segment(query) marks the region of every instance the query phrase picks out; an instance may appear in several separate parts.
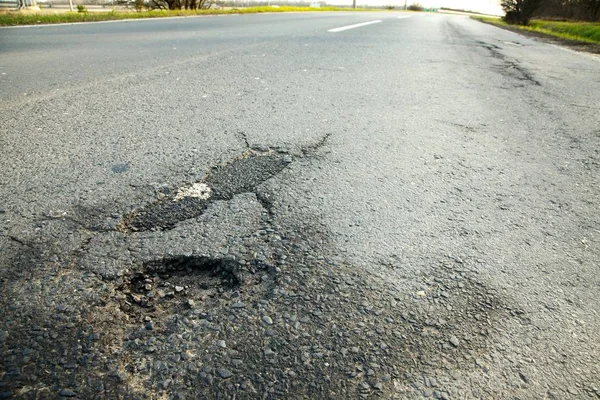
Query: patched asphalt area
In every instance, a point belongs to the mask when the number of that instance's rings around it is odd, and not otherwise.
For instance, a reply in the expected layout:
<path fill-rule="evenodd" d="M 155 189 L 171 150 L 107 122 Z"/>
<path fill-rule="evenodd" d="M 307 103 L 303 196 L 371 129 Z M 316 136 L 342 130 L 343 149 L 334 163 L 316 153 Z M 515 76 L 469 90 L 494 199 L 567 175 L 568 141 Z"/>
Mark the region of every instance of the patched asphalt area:
<path fill-rule="evenodd" d="M 160 199 L 125 216 L 117 228 L 123 232 L 134 231 L 163 230 L 171 229 L 179 222 L 200 216 L 212 201 L 223 200 L 228 200 L 237 194 L 255 191 L 256 187 L 281 172 L 291 161 L 291 156 L 283 155 L 267 150 L 267 152 L 248 151 L 244 154 L 226 164 L 212 168 L 202 180 L 211 192 L 207 194 L 205 198 L 199 198 L 188 196 L 177 197 L 177 194 L 165 195 Z"/>
<path fill-rule="evenodd" d="M 271 152 L 264 154 L 254 152 L 250 152 L 230 162 L 223 166 L 218 166 L 211 170 L 204 181 L 211 187 L 214 192 L 214 199 L 226 200 L 231 199 L 234 195 L 246 192 L 253 192 L 260 184 L 281 172 L 291 161 L 291 157 Z"/>
<path fill-rule="evenodd" d="M 474 368 L 473 359 L 483 368 L 490 362 L 489 345 L 494 328 L 502 319 L 519 312 L 506 298 L 489 288 L 461 260 L 447 259 L 402 289 L 381 280 L 331 252 L 330 234 L 312 214 L 285 226 L 277 222 L 280 210 L 268 187 L 260 187 L 281 172 L 290 163 L 278 155 L 248 154 L 211 170 L 202 182 L 212 189 L 210 199 L 183 198 L 175 202 L 176 190 L 168 198 L 148 206 L 153 212 L 136 214 L 174 222 L 167 231 L 178 237 L 190 235 L 183 227 L 202 226 L 219 217 L 210 210 L 230 204 L 229 213 L 255 199 L 256 205 L 243 212 L 258 222 L 251 235 L 233 237 L 228 247 L 216 252 L 211 241 L 192 251 L 176 252 L 169 237 L 162 239 L 170 254 L 134 257 L 129 264 L 117 260 L 118 269 L 109 273 L 85 266 L 80 257 L 101 245 L 97 238 L 106 237 L 107 252 L 120 242 L 122 247 L 142 247 L 128 240 L 161 238 L 165 232 L 159 229 L 95 232 L 95 240 L 84 240 L 77 250 L 55 258 L 52 262 L 34 271 L 27 285 L 6 284 L 4 295 L 13 299 L 14 310 L 2 338 L 7 371 L 0 382 L 12 395 L 43 381 L 32 392 L 87 398 L 97 396 L 123 398 L 185 397 L 208 398 L 234 393 L 250 397 L 278 398 L 291 393 L 304 397 L 362 398 L 379 397 L 389 392 L 449 398 L 453 388 L 451 374 L 437 370 L 441 364 L 445 370 Z M 20 262 L 38 262 L 44 251 L 24 246 Z M 188 207 L 198 206 L 193 213 L 169 213 L 163 204 L 182 204 Z M 33 297 L 40 308 L 27 306 Z M 43 351 L 51 345 L 60 353 Z M 77 295 L 69 295 L 75 286 Z"/>

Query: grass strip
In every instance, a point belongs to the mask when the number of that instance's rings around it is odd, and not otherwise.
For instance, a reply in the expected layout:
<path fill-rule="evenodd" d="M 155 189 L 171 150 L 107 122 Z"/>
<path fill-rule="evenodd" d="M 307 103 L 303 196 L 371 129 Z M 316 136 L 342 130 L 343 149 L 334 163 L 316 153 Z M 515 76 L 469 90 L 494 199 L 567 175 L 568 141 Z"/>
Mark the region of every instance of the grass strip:
<path fill-rule="evenodd" d="M 137 12 L 133 11 L 88 12 L 40 13 L 32 13 L 8 12 L 0 14 L 0 26 L 30 25 L 105 21 L 116 20 L 170 17 L 231 14 L 247 14 L 287 12 L 312 12 L 335 11 L 373 11 L 373 9 L 359 9 L 332 7 L 322 7 L 318 8 L 285 6 L 279 7 L 259 6 L 261 7 L 253 7 L 226 9 L 180 10 L 157 10 Z"/>
<path fill-rule="evenodd" d="M 600 44 L 600 23 L 582 22 L 567 22 L 536 20 L 532 20 L 528 26 L 514 25 L 509 25 L 501 19 L 488 17 L 472 16 L 472 18 L 480 21 L 502 27 L 508 27 L 525 31 L 533 32 L 563 39 L 585 43 Z"/>

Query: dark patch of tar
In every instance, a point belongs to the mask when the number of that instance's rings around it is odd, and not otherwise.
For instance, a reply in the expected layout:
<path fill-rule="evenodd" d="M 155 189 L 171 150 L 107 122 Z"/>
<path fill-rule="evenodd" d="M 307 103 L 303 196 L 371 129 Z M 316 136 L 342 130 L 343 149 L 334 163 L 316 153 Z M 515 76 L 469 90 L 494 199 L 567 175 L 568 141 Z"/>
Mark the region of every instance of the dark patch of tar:
<path fill-rule="evenodd" d="M 168 196 L 161 200 L 143 207 L 124 217 L 119 227 L 121 231 L 127 232 L 132 231 L 170 230 L 179 222 L 200 216 L 211 202 L 217 200 L 229 200 L 238 194 L 252 192 L 262 183 L 281 172 L 289 163 L 285 161 L 281 155 L 274 153 L 263 154 L 251 153 L 222 166 L 214 167 L 207 175 L 203 181 L 212 189 L 212 197 L 205 200 L 187 197 L 179 201 L 174 201 L 173 195 Z"/>
<path fill-rule="evenodd" d="M 127 218 L 122 225 L 126 230 L 138 231 L 161 230 L 166 230 L 171 229 L 179 222 L 200 216 L 204 211 L 209 203 L 209 200 L 204 200 L 196 198 L 187 197 L 176 202 L 171 199 L 157 202 L 136 211 Z"/>
<path fill-rule="evenodd" d="M 235 160 L 224 166 L 214 168 L 205 179 L 205 183 L 213 190 L 213 198 L 216 200 L 228 200 L 237 194 L 250 192 L 254 192 L 257 187 L 265 181 L 281 172 L 287 165 L 283 160 L 281 156 L 273 154 L 274 155 L 253 155 Z"/>

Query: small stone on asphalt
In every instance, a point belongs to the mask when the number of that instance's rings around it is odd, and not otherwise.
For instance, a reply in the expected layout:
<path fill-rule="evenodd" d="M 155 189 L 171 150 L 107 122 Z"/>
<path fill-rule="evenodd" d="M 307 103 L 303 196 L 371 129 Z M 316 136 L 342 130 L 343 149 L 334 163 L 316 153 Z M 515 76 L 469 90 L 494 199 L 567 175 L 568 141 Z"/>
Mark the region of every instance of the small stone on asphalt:
<path fill-rule="evenodd" d="M 217 371 L 218 374 L 221 378 L 226 379 L 232 376 L 233 376 L 232 372 L 224 368 L 218 368 Z"/>
<path fill-rule="evenodd" d="M 76 394 L 73 390 L 69 389 L 62 389 L 59 393 L 60 396 L 65 397 L 76 397 Z"/>
<path fill-rule="evenodd" d="M 458 347 L 460 343 L 458 338 L 456 336 L 452 335 L 449 340 L 449 341 L 454 347 Z"/>

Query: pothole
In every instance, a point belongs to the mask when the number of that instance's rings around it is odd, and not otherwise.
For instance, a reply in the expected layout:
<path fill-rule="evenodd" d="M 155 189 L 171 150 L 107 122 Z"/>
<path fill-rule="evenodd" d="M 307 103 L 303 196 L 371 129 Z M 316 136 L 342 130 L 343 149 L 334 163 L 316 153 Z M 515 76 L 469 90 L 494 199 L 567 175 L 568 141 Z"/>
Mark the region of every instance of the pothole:
<path fill-rule="evenodd" d="M 254 151 L 249 151 L 225 165 L 212 168 L 201 181 L 177 189 L 174 193 L 134 211 L 124 217 L 118 227 L 121 232 L 160 230 L 168 230 L 174 228 L 177 223 L 200 216 L 211 202 L 217 200 L 229 200 L 234 196 L 241 193 L 254 192 L 259 185 L 281 172 L 291 161 L 291 156 L 283 155 L 270 151 L 262 153 Z"/>
<path fill-rule="evenodd" d="M 120 300 L 121 309 L 129 314 L 147 314 L 155 311 L 162 306 L 173 302 L 182 307 L 193 307 L 197 304 L 213 303 L 221 300 L 228 301 L 238 296 L 241 286 L 253 286 L 250 277 L 252 273 L 268 267 L 260 264 L 250 265 L 242 265 L 233 260 L 200 256 L 175 256 L 175 257 L 154 260 L 144 263 L 141 269 L 125 278 L 118 290 L 125 295 Z"/>
<path fill-rule="evenodd" d="M 197 277 L 211 277 L 217 279 L 223 287 L 234 288 L 240 284 L 242 279 L 238 276 L 239 265 L 236 261 L 199 256 L 179 256 L 177 257 L 155 260 L 146 263 L 142 266 L 147 273 L 153 274 L 163 279 L 167 279 L 179 276 L 188 277 L 192 276 Z M 206 282 L 197 283 L 202 287 L 206 286 Z"/>

